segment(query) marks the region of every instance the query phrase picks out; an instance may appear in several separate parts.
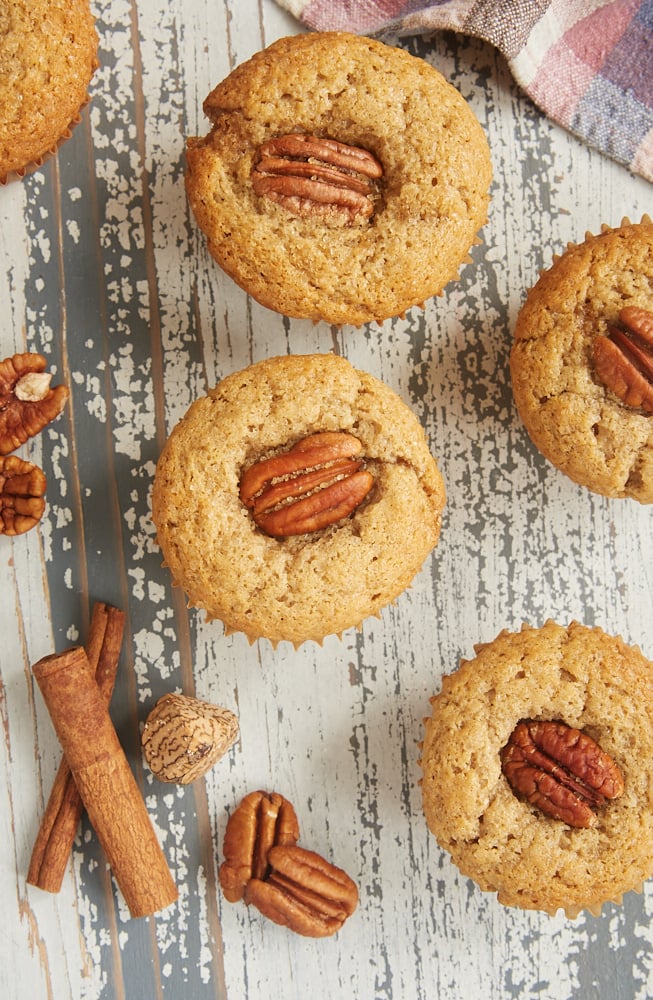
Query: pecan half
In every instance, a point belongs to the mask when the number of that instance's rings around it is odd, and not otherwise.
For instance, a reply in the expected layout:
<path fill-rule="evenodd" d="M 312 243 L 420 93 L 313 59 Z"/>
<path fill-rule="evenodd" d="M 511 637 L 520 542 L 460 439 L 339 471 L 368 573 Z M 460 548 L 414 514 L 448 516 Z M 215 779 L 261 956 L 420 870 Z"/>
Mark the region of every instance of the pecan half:
<path fill-rule="evenodd" d="M 45 509 L 44 495 L 46 488 L 46 477 L 38 466 L 12 455 L 0 457 L 0 534 L 13 536 L 24 533 L 34 527 L 42 516 Z"/>
<path fill-rule="evenodd" d="M 233 745 L 238 737 L 239 727 L 237 717 L 227 709 L 183 694 L 169 693 L 160 698 L 149 713 L 144 726 L 141 739 L 144 757 L 153 773 L 162 781 L 188 784 L 205 774 Z"/>
<path fill-rule="evenodd" d="M 653 313 L 643 308 L 631 306 L 622 309 L 619 315 L 620 326 L 608 325 L 608 336 L 598 336 L 593 343 L 593 358 L 595 370 L 601 381 L 629 406 L 642 409 L 647 413 L 653 413 Z"/>
<path fill-rule="evenodd" d="M 255 193 L 270 199 L 294 214 L 304 216 L 339 214 L 352 223 L 358 216 L 366 220 L 373 214 L 378 193 L 378 183 L 384 172 L 379 160 L 366 150 L 331 139 L 296 133 L 292 133 L 269 140 L 261 145 L 252 172 L 252 182 Z"/>
<path fill-rule="evenodd" d="M 617 765 L 597 743 L 584 733 L 561 722 L 522 720 L 513 731 L 508 742 L 501 752 L 502 771 L 515 793 L 548 815 L 561 820 L 573 827 L 588 828 L 595 824 L 597 818 L 593 810 L 620 796 L 624 790 L 624 779 Z"/>
<path fill-rule="evenodd" d="M 324 937 L 336 933 L 356 908 L 358 901 L 358 890 L 352 879 L 342 870 L 315 853 L 297 846 L 273 847 L 268 854 L 270 872 L 265 881 L 254 878 L 247 883 L 244 898 L 246 903 L 254 905 L 263 915 L 301 935 L 312 937 Z"/>
<path fill-rule="evenodd" d="M 269 851 L 276 846 L 294 845 L 299 837 L 299 825 L 293 806 L 282 796 L 275 792 L 269 794 L 263 791 L 257 791 L 249 794 L 243 799 L 228 821 L 223 844 L 224 861 L 219 870 L 219 879 L 222 890 L 228 901 L 235 902 L 243 898 L 244 890 L 251 878 L 264 879 L 269 873 Z"/>
<path fill-rule="evenodd" d="M 69 394 L 67 386 L 50 387 L 51 374 L 44 371 L 47 364 L 45 357 L 36 353 L 17 354 L 0 362 L 0 455 L 9 454 L 30 438 L 38 433 L 62 411 Z"/>
<path fill-rule="evenodd" d="M 372 488 L 374 481 L 372 474 L 362 468 L 361 442 L 352 435 L 342 432 L 324 432 L 311 435 L 299 441 L 288 451 L 250 466 L 242 476 L 240 484 L 240 499 L 251 512 L 257 526 L 273 537 L 283 537 L 314 532 L 346 518 L 361 504 Z"/>

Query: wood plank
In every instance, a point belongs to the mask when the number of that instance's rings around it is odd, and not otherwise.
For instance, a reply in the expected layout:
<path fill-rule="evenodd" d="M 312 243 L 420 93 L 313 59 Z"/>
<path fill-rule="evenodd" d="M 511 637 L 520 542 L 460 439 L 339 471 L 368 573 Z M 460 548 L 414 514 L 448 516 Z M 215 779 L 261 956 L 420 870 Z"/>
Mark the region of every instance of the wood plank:
<path fill-rule="evenodd" d="M 83 121 L 57 158 L 31 177 L 0 190 L 0 337 L 3 357 L 23 349 L 42 350 L 73 393 L 64 415 L 20 453 L 42 464 L 48 476 L 48 509 L 40 529 L 14 541 L 0 539 L 5 599 L 0 605 L 0 701 L 4 734 L 0 770 L 5 805 L 0 826 L 4 940 L 0 980 L 3 997 L 147 998 L 372 997 L 382 1000 L 537 997 L 642 998 L 653 995 L 650 885 L 598 919 L 582 916 L 575 922 L 505 909 L 460 876 L 429 835 L 421 812 L 418 747 L 429 697 L 475 644 L 523 621 L 579 619 L 618 632 L 653 656 L 650 512 L 593 496 L 562 477 L 531 447 L 514 410 L 507 368 L 512 328 L 526 289 L 567 241 L 650 208 L 650 187 L 549 123 L 517 89 L 503 60 L 489 45 L 449 34 L 402 44 L 438 67 L 466 96 L 489 134 L 495 170 L 494 195 L 482 243 L 444 295 L 399 319 L 357 330 L 286 320 L 253 302 L 212 263 L 186 203 L 183 182 L 184 137 L 209 129 L 200 105 L 212 86 L 263 44 L 299 27 L 270 0 L 236 4 L 235 0 L 114 0 L 98 11 L 102 62 Z M 445 476 L 449 497 L 440 545 L 408 591 L 360 630 L 299 649 L 253 644 L 188 609 L 161 561 L 148 506 L 154 465 L 167 434 L 195 398 L 228 373 L 276 353 L 336 352 L 390 384 L 418 413 Z M 95 598 L 126 607 L 128 626 L 112 714 L 180 889 L 180 904 L 147 920 L 131 921 L 89 824 L 84 821 L 61 894 L 52 897 L 24 884 L 32 842 L 61 754 L 29 666 L 48 652 L 82 640 Z M 244 793 L 260 787 L 279 790 L 296 804 L 303 842 L 344 867 L 360 885 L 361 906 L 334 939 L 317 943 L 291 935 L 240 905 L 226 904 L 216 884 L 226 819 Z M 237 711 L 240 741 L 205 780 L 189 788 L 161 785 L 140 760 L 139 728 L 157 697 L 177 689 Z"/>

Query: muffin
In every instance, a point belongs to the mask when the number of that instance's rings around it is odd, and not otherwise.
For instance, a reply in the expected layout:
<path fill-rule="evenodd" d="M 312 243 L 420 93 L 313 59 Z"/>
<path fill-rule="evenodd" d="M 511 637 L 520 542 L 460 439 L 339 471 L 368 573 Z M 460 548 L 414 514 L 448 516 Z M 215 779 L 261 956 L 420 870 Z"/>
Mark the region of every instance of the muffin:
<path fill-rule="evenodd" d="M 438 540 L 445 497 L 444 484 L 416 416 L 388 386 L 334 355 L 279 356 L 253 365 L 224 379 L 204 397 L 196 401 L 172 432 L 157 463 L 151 509 L 159 543 L 174 580 L 187 593 L 191 605 L 206 609 L 208 619 L 221 618 L 227 632 L 242 631 L 251 639 L 287 640 L 296 645 L 356 626 L 390 602 L 407 587 Z"/>
<path fill-rule="evenodd" d="M 87 101 L 89 83 L 96 68 L 98 39 L 92 13 L 86 0 L 0 0 L 0 183 L 4 184 L 13 177 L 23 176 L 28 170 L 36 167 L 64 141 L 70 137 L 72 128 L 79 120 L 80 110 Z"/>
<path fill-rule="evenodd" d="M 301 34 L 279 40 L 237 68 L 207 96 L 203 108 L 213 127 L 206 137 L 188 139 L 186 183 L 190 204 L 216 261 L 243 288 L 265 306 L 287 316 L 357 325 L 394 316 L 438 293 L 457 274 L 486 219 L 491 168 L 488 146 L 483 130 L 463 97 L 429 63 L 375 40 L 341 32 Z"/>
<path fill-rule="evenodd" d="M 625 219 L 617 229 L 604 226 L 598 235 L 587 234 L 583 243 L 569 245 L 531 289 L 517 319 L 510 363 L 515 405 L 534 444 L 550 462 L 577 483 L 609 498 L 631 498 L 643 504 L 653 503 L 653 223 L 646 215 L 639 224 Z"/>
<path fill-rule="evenodd" d="M 653 869 L 653 666 L 638 649 L 600 630 L 573 622 L 566 628 L 548 620 L 541 629 L 524 625 L 519 633 L 501 632 L 494 641 L 476 647 L 476 656 L 443 681 L 441 693 L 431 699 L 432 717 L 426 720 L 421 762 L 423 805 L 428 827 L 462 872 L 506 905 L 555 913 L 560 907 L 572 918 L 585 909 L 597 914 L 605 901 L 621 902 L 623 892 L 640 888 Z"/>

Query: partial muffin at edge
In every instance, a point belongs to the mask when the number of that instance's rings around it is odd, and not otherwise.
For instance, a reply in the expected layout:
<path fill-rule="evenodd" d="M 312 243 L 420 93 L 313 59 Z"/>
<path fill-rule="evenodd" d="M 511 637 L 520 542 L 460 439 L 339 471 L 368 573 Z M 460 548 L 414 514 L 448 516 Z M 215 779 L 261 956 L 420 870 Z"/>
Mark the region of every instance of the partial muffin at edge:
<path fill-rule="evenodd" d="M 97 66 L 98 38 L 90 5 L 84 0 L 72 3 L 61 0 L 6 0 L 0 5 L 0 184 L 37 166 L 70 136 L 72 127 L 78 122 L 81 108 L 87 103 L 89 84 Z"/>
<path fill-rule="evenodd" d="M 653 325 L 653 223 L 646 215 L 639 224 L 625 220 L 616 228 L 604 226 L 598 235 L 587 234 L 583 243 L 569 245 L 529 291 L 517 319 L 510 363 L 513 391 L 518 412 L 534 444 L 549 461 L 577 483 L 610 498 L 631 498 L 645 504 L 653 502 L 653 414 L 638 406 L 630 406 L 601 378 L 594 352 L 609 345 L 597 338 L 607 338 L 613 329 L 623 330 L 622 311 L 636 309 L 649 314 Z M 648 350 L 653 366 L 653 341 Z M 653 375 L 647 375 L 650 384 L 653 393 Z"/>

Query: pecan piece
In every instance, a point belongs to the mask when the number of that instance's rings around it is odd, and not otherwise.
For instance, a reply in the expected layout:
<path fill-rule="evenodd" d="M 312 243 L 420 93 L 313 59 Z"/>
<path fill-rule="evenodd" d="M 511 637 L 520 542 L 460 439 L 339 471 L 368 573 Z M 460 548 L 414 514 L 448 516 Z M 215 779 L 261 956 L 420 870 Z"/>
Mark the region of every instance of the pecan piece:
<path fill-rule="evenodd" d="M 620 326 L 608 325 L 608 336 L 598 336 L 593 343 L 593 359 L 596 372 L 602 382 L 630 407 L 643 409 L 647 413 L 653 413 L 653 313 L 643 308 L 631 306 L 623 308 L 619 315 Z"/>
<path fill-rule="evenodd" d="M 593 810 L 622 795 L 624 790 L 624 779 L 617 765 L 597 743 L 584 733 L 561 722 L 549 721 L 521 720 L 501 752 L 502 771 L 515 793 L 548 815 L 561 820 L 573 827 L 588 828 L 596 823 L 597 818 Z"/>
<path fill-rule="evenodd" d="M 362 448 L 360 441 L 352 435 L 342 432 L 324 432 L 311 435 L 299 441 L 288 451 L 250 466 L 241 477 L 240 499 L 251 512 L 257 526 L 273 537 L 284 537 L 314 532 L 346 518 L 360 505 L 372 488 L 374 481 L 372 474 L 363 468 L 363 460 L 359 458 Z"/>
<path fill-rule="evenodd" d="M 252 172 L 252 182 L 255 193 L 279 204 L 292 213 L 301 216 L 337 214 L 352 222 L 358 217 L 367 219 L 373 214 L 378 190 L 377 183 L 383 175 L 383 169 L 379 161 L 369 151 L 334 140 L 305 134 L 294 133 L 271 139 L 260 146 Z"/>
<path fill-rule="evenodd" d="M 17 354 L 0 362 L 0 455 L 9 454 L 30 438 L 38 433 L 62 411 L 69 394 L 67 386 L 50 387 L 51 374 L 44 371 L 47 364 L 45 357 L 36 353 Z"/>
<path fill-rule="evenodd" d="M 144 757 L 153 773 L 162 781 L 188 784 L 206 773 L 235 743 L 239 730 L 237 717 L 230 710 L 185 695 L 169 693 L 160 698 L 149 713 L 144 726 L 141 739 Z"/>
<path fill-rule="evenodd" d="M 224 860 L 219 870 L 219 881 L 226 899 L 232 903 L 240 900 L 250 879 L 264 879 L 269 873 L 269 851 L 276 846 L 295 845 L 299 837 L 298 821 L 293 807 L 289 801 L 276 792 L 269 794 L 263 791 L 257 791 L 249 794 L 244 798 L 229 819 L 225 833 L 223 847 Z"/>
<path fill-rule="evenodd" d="M 13 536 L 24 533 L 36 525 L 42 516 L 45 508 L 46 477 L 38 466 L 12 455 L 0 457 L 0 534 Z"/>
<path fill-rule="evenodd" d="M 265 880 L 254 878 L 247 883 L 244 896 L 245 902 L 254 905 L 263 915 L 303 936 L 322 937 L 332 935 L 340 929 L 344 922 L 355 910 L 358 902 L 358 890 L 352 879 L 342 870 L 315 853 L 297 846 L 273 847 L 268 854 L 270 872 Z"/>

